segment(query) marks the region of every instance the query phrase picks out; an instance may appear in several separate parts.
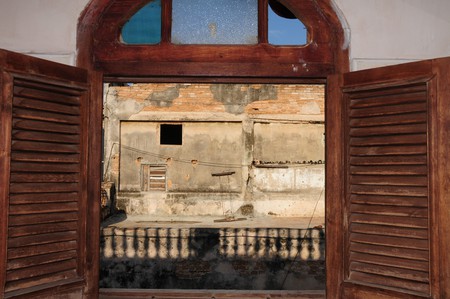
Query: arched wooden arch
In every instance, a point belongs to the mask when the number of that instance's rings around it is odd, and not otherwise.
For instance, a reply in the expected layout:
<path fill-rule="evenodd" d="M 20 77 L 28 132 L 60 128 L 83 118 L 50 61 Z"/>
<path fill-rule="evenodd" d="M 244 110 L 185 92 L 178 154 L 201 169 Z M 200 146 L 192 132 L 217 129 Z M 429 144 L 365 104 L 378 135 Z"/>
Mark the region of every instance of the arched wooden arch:
<path fill-rule="evenodd" d="M 348 71 L 348 54 L 343 27 L 333 5 L 332 0 L 280 0 L 281 3 L 291 10 L 305 25 L 308 29 L 310 40 L 308 44 L 302 47 L 282 46 L 273 46 L 267 43 L 267 35 L 264 39 L 264 22 L 260 22 L 260 42 L 256 45 L 174 45 L 168 40 L 170 25 L 163 26 L 162 41 L 157 45 L 124 45 L 119 38 L 121 26 L 139 9 L 149 0 L 91 0 L 79 19 L 77 42 L 78 46 L 78 66 L 101 71 L 107 79 L 115 81 L 121 79 L 139 81 L 149 77 L 179 78 L 264 78 L 305 79 L 324 78 L 330 74 Z M 171 1 L 162 1 L 163 14 L 170 14 Z M 267 5 L 267 0 L 260 0 L 260 7 Z M 262 14 L 260 8 L 260 18 L 267 18 Z"/>
<path fill-rule="evenodd" d="M 261 38 L 263 32 L 268 31 L 260 21 L 259 34 L 260 42 L 256 45 L 172 45 L 167 38 L 170 25 L 163 26 L 162 41 L 159 45 L 123 45 L 119 39 L 120 29 L 124 22 L 150 0 L 91 0 L 79 18 L 77 37 L 77 66 L 91 70 L 94 75 L 91 84 L 94 93 L 89 112 L 89 159 L 88 172 L 90 176 L 88 186 L 88 198 L 100 198 L 100 182 L 102 110 L 101 89 L 102 79 L 111 82 L 171 82 L 228 82 L 297 83 L 305 82 L 325 84 L 328 75 L 347 72 L 349 68 L 348 43 L 346 32 L 333 0 L 278 0 L 308 27 L 309 43 L 304 47 L 281 46 L 273 46 L 267 43 L 267 34 Z M 88 208 L 87 268 L 85 294 L 94 298 L 98 296 L 99 227 L 99 205 L 93 199 Z M 170 14 L 170 0 L 163 0 L 163 14 Z M 337 138 L 327 139 L 327 147 L 332 148 Z M 341 261 L 336 258 L 330 259 L 326 256 L 336 267 Z M 333 292 L 337 291 L 336 285 L 326 286 Z M 267 4 L 267 0 L 260 0 L 260 7 Z M 261 15 L 261 8 L 259 18 L 267 18 L 267 15 Z"/>

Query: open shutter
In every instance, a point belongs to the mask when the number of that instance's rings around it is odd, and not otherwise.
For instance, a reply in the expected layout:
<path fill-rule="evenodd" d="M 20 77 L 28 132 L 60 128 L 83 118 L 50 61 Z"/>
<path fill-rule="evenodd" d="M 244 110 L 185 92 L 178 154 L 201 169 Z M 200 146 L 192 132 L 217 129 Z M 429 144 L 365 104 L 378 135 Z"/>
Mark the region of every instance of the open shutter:
<path fill-rule="evenodd" d="M 86 280 L 85 276 L 86 266 L 87 175 L 87 138 L 89 88 L 87 71 L 41 60 L 1 50 L 0 57 L 2 76 L 0 162 L 2 171 L 0 175 L 1 231 L 0 269 L 1 273 L 0 297 L 11 298 L 37 297 L 41 298 L 74 296 L 82 298 Z"/>
<path fill-rule="evenodd" d="M 332 234 L 327 240 L 328 261 L 327 265 L 329 293 L 329 298 L 447 298 L 449 285 L 448 268 L 448 251 L 440 251 L 440 246 L 448 247 L 448 235 L 449 205 L 447 191 L 449 182 L 447 149 L 449 141 L 442 134 L 447 134 L 450 111 L 448 76 L 449 59 L 441 59 L 350 73 L 332 78 L 329 87 L 329 101 L 334 101 L 327 109 L 328 166 L 327 181 L 334 180 L 327 184 L 327 203 L 328 215 L 327 235 Z"/>

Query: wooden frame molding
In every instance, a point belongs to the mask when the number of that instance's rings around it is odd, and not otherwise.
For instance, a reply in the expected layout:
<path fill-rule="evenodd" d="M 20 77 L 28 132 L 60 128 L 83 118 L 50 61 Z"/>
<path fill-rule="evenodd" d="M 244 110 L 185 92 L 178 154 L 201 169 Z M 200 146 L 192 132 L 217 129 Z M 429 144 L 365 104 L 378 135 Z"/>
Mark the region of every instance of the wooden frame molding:
<path fill-rule="evenodd" d="M 98 296 L 98 260 L 100 212 L 96 198 L 100 198 L 100 169 L 102 106 L 102 95 L 101 90 L 103 82 L 172 82 L 275 83 L 316 83 L 325 84 L 329 75 L 347 72 L 349 68 L 348 43 L 335 5 L 332 0 L 278 0 L 299 18 L 308 29 L 309 43 L 302 47 L 284 46 L 274 46 L 267 43 L 267 36 L 261 33 L 267 31 L 265 20 L 267 16 L 267 0 L 259 0 L 259 45 L 174 45 L 169 42 L 170 24 L 163 25 L 162 42 L 157 45 L 124 45 L 119 41 L 120 26 L 149 0 L 91 0 L 79 18 L 77 37 L 77 66 L 87 69 L 95 74 L 91 83 L 92 96 L 89 117 L 90 124 L 88 172 L 91 176 L 88 182 L 88 218 L 87 275 L 88 284 L 85 291 L 86 296 L 94 298 Z M 163 15 L 171 14 L 170 0 L 163 2 Z M 298 292 L 291 298 L 314 298 Z M 254 294 L 255 299 L 260 295 Z"/>
<path fill-rule="evenodd" d="M 304 46 L 275 46 L 268 44 L 261 31 L 267 31 L 261 18 L 267 15 L 267 0 L 259 0 L 260 22 L 259 30 L 260 42 L 256 45 L 176 45 L 169 42 L 170 24 L 163 25 L 162 42 L 157 45 L 126 45 L 120 42 L 120 28 L 135 12 L 148 2 L 148 0 L 91 0 L 79 20 L 77 41 L 78 47 L 78 66 L 101 71 L 108 81 L 141 81 L 145 78 L 165 78 L 170 81 L 176 78 L 208 78 L 276 78 L 287 79 L 326 78 L 327 75 L 348 71 L 348 49 L 344 48 L 344 30 L 330 0 L 280 0 L 280 2 L 292 11 L 308 27 L 309 43 Z M 163 22 L 170 22 L 171 0 L 162 2 Z"/>

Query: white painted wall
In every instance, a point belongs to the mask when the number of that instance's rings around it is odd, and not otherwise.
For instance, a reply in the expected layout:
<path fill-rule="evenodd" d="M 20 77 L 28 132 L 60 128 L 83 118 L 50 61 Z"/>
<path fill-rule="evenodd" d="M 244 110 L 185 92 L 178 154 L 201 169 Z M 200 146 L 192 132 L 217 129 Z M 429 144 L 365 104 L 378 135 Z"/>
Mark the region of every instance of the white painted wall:
<path fill-rule="evenodd" d="M 350 48 L 351 68 L 355 70 L 430 58 L 446 56 L 450 56 L 450 0 L 334 0 L 344 16 L 350 29 Z"/>
<path fill-rule="evenodd" d="M 450 0 L 333 0 L 342 13 L 349 29 L 351 68 L 354 70 L 436 57 L 450 56 Z M 51 60 L 74 65 L 76 57 L 76 28 L 79 15 L 89 0 L 0 0 L 0 48 L 29 54 Z"/>
<path fill-rule="evenodd" d="M 71 65 L 75 65 L 76 55 L 76 34 L 78 18 L 83 9 L 87 4 L 89 0 L 0 0 L 0 48 L 28 54 L 46 59 Z"/>

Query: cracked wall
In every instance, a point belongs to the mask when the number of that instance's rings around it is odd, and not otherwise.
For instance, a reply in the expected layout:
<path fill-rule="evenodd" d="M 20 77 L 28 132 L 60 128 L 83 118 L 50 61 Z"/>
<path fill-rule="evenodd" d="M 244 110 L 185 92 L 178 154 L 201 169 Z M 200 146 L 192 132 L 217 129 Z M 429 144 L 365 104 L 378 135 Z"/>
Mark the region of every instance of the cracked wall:
<path fill-rule="evenodd" d="M 232 215 L 242 213 L 241 207 L 251 207 L 253 215 L 311 216 L 315 200 L 323 201 L 324 145 L 324 85 L 269 84 L 158 84 L 128 84 L 124 86 L 110 86 L 106 89 L 104 121 L 104 179 L 115 183 L 119 190 L 119 207 L 132 214 L 176 215 Z M 141 164 L 166 166 L 166 189 L 162 192 L 142 189 L 142 171 Z M 161 124 L 180 124 L 183 129 L 182 145 L 160 145 L 159 138 Z M 323 209 L 319 209 L 319 216 L 323 215 Z"/>

